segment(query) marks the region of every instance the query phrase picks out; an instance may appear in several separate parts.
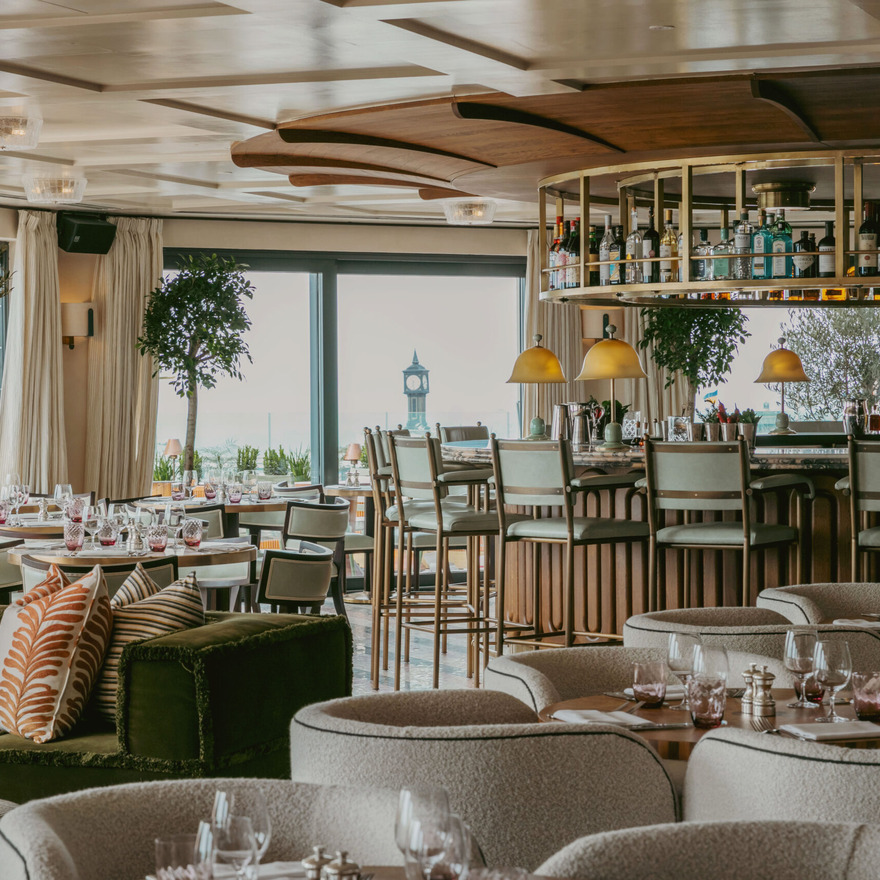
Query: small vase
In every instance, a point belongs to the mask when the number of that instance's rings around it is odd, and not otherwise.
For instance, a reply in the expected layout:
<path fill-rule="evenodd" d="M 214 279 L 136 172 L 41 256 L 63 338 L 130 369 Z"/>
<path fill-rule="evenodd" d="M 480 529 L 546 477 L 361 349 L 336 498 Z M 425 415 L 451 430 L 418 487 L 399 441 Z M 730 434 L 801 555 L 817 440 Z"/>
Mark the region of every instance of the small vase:
<path fill-rule="evenodd" d="M 720 438 L 720 431 L 721 425 L 717 422 L 704 422 L 704 432 L 706 441 L 717 442 Z"/>
<path fill-rule="evenodd" d="M 738 435 L 738 423 L 721 423 L 720 426 L 721 439 L 725 442 L 731 442 L 736 440 Z"/>
<path fill-rule="evenodd" d="M 750 451 L 754 451 L 756 447 L 757 423 L 739 423 L 739 435 L 745 439 Z"/>

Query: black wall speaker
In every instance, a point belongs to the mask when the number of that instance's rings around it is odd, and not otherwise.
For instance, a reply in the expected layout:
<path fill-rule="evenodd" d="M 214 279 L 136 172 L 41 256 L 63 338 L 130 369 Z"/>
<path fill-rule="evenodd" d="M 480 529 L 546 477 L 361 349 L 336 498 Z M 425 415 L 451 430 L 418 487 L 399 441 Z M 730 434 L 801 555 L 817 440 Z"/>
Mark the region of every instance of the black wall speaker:
<path fill-rule="evenodd" d="M 116 233 L 116 225 L 95 215 L 59 212 L 57 219 L 58 247 L 65 251 L 75 253 L 107 254 L 112 244 Z"/>

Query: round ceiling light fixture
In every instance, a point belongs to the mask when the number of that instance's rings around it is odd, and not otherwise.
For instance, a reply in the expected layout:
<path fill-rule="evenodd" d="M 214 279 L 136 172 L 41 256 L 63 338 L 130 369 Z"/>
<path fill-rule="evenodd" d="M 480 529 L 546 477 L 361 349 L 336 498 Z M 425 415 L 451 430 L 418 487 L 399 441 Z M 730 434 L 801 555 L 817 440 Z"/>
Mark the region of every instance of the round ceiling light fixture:
<path fill-rule="evenodd" d="M 443 208 L 447 223 L 451 225 L 488 225 L 492 223 L 497 209 L 497 201 L 490 199 L 470 197 L 466 198 L 443 200 Z"/>
<path fill-rule="evenodd" d="M 37 117 L 9 116 L 0 118 L 0 150 L 29 150 L 37 146 L 42 125 L 42 119 Z"/>
<path fill-rule="evenodd" d="M 74 204 L 82 201 L 88 180 L 84 178 L 63 177 L 55 178 L 31 175 L 23 175 L 22 182 L 28 202 L 43 204 Z"/>
<path fill-rule="evenodd" d="M 810 194 L 815 191 L 816 187 L 814 183 L 806 181 L 785 181 L 753 184 L 752 189 L 757 196 L 758 208 L 766 210 L 786 209 L 793 210 L 805 210 L 810 208 Z"/>

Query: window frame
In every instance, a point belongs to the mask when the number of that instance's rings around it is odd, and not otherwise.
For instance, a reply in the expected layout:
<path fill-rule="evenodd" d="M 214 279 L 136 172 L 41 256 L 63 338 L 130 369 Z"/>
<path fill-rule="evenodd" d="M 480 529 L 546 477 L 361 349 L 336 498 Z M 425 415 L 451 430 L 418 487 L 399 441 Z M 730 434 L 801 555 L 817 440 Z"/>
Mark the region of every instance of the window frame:
<path fill-rule="evenodd" d="M 343 275 L 417 275 L 437 277 L 510 277 L 518 280 L 518 304 L 519 348 L 523 348 L 525 307 L 526 258 L 495 255 L 364 253 L 325 253 L 267 250 L 214 249 L 166 247 L 164 251 L 164 270 L 171 271 L 178 269 L 182 257 L 210 252 L 224 258 L 231 258 L 257 272 L 277 272 L 308 273 L 310 277 L 310 417 L 312 473 L 326 486 L 339 481 L 338 380 L 337 336 L 338 332 L 338 276 Z"/>

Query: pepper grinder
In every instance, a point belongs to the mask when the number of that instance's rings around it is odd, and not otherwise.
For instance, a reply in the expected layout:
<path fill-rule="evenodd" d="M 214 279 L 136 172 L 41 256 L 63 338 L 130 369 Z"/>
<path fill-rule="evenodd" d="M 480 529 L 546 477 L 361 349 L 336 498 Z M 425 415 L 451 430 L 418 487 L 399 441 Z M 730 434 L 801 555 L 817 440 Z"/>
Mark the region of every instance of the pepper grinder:
<path fill-rule="evenodd" d="M 742 675 L 745 685 L 744 693 L 741 699 L 741 711 L 743 715 L 751 715 L 753 710 L 754 690 L 753 678 L 757 668 L 757 663 L 750 663 L 748 670 L 744 671 Z"/>
<path fill-rule="evenodd" d="M 48 520 L 48 514 L 49 500 L 45 498 L 38 499 L 38 504 L 39 518 L 40 522 L 44 522 Z"/>
<path fill-rule="evenodd" d="M 358 880 L 360 873 L 360 866 L 347 858 L 348 854 L 347 851 L 341 851 L 336 853 L 336 858 L 323 866 L 321 873 L 321 880 Z"/>
<path fill-rule="evenodd" d="M 320 880 L 323 868 L 332 861 L 330 857 L 325 855 L 325 846 L 314 846 L 312 855 L 307 857 L 302 860 L 302 864 L 305 871 L 307 880 Z"/>
<path fill-rule="evenodd" d="M 776 715 L 776 705 L 771 693 L 772 684 L 775 679 L 775 675 L 767 670 L 767 666 L 762 664 L 753 676 L 754 693 L 752 711 L 753 715 L 765 717 Z"/>

